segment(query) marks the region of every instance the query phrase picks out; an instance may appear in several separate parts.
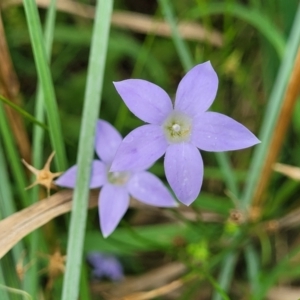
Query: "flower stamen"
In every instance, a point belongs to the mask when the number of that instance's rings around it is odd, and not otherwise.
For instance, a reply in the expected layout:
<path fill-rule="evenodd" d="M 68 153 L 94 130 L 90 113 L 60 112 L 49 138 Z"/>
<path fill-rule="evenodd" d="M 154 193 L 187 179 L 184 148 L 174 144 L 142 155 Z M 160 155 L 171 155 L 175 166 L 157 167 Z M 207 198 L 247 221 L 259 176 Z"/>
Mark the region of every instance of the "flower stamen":
<path fill-rule="evenodd" d="M 179 124 L 175 124 L 172 126 L 172 130 L 175 132 L 180 132 L 181 126 Z"/>

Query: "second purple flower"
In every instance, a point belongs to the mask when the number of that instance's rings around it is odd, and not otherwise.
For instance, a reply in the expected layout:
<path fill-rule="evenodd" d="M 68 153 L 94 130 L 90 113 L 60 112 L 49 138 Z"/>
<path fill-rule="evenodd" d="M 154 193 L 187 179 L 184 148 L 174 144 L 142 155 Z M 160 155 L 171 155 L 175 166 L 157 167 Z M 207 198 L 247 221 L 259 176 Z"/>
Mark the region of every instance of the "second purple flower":
<path fill-rule="evenodd" d="M 161 207 L 175 207 L 177 204 L 171 194 L 158 177 L 148 172 L 143 168 L 134 171 L 110 172 L 109 170 L 117 149 L 122 141 L 122 137 L 116 129 L 106 121 L 98 120 L 96 127 L 95 149 L 97 154 L 101 160 L 94 160 L 92 164 L 92 172 L 90 182 L 90 188 L 97 188 L 102 187 L 99 197 L 99 209 L 100 225 L 104 238 L 112 233 L 129 207 L 130 195 L 141 202 L 151 205 Z M 77 166 L 75 165 L 69 169 L 61 176 L 55 182 L 58 186 L 74 188 L 76 181 Z"/>

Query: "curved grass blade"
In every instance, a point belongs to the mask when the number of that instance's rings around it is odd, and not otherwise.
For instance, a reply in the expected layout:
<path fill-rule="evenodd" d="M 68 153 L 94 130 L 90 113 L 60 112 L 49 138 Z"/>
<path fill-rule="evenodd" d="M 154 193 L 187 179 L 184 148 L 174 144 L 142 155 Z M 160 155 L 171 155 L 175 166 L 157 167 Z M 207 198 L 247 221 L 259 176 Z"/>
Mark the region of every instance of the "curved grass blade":
<path fill-rule="evenodd" d="M 3 290 L 4 290 L 10 293 L 22 296 L 23 299 L 26 300 L 33 300 L 33 298 L 26 292 L 22 290 L 13 288 L 0 284 L 0 289 Z"/>
<path fill-rule="evenodd" d="M 22 115 L 28 120 L 33 123 L 48 131 L 49 129 L 45 123 L 41 122 L 26 111 L 19 106 L 10 101 L 1 95 L 0 96 L 0 101 L 8 105 L 14 109 Z"/>

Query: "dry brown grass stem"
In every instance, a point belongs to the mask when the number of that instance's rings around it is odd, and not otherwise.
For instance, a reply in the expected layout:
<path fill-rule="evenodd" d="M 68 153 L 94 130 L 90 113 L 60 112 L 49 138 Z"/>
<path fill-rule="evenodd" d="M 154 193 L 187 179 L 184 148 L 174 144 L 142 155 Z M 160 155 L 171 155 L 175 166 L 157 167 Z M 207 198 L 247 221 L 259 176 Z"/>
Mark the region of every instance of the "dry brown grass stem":
<path fill-rule="evenodd" d="M 263 167 L 253 199 L 253 204 L 260 207 L 265 198 L 264 195 L 266 189 L 269 182 L 272 171 L 273 166 L 277 158 L 283 142 L 286 135 L 287 130 L 290 123 L 293 110 L 295 104 L 300 91 L 300 86 L 299 82 L 300 76 L 300 48 L 299 50 L 295 62 L 293 70 L 290 77 L 286 92 L 284 98 L 283 104 L 275 127 L 272 138 L 268 153 L 265 161 Z"/>
<path fill-rule="evenodd" d="M 15 104 L 20 105 L 21 103 L 19 96 L 19 84 L 18 79 L 13 66 L 6 40 L 5 33 L 0 10 L 0 94 L 1 94 Z M 21 115 L 13 109 L 7 105 L 4 105 L 5 110 L 9 124 L 20 153 L 20 156 L 24 157 L 27 161 L 31 161 L 31 149 L 29 139 L 24 125 L 24 121 Z M 11 130 L 8 127 L 7 130 Z"/>
<path fill-rule="evenodd" d="M 288 165 L 279 163 L 275 163 L 273 167 L 274 171 L 276 171 L 293 179 L 293 180 L 300 181 L 300 168 L 298 167 Z"/>
<path fill-rule="evenodd" d="M 182 287 L 183 283 L 183 281 L 179 279 L 172 282 L 156 289 L 150 291 L 137 293 L 131 295 L 125 296 L 120 299 L 124 300 L 147 300 L 162 296 L 168 294 L 181 287 Z"/>
<path fill-rule="evenodd" d="M 296 287 L 286 286 L 280 286 L 278 287 L 274 287 L 270 289 L 267 296 L 267 300 L 294 300 L 299 299 L 300 292 L 300 288 Z"/>
<path fill-rule="evenodd" d="M 280 218 L 277 222 L 278 222 L 278 228 L 283 229 L 289 229 L 297 227 L 299 227 L 300 223 L 300 208 L 296 208 L 284 216 Z"/>
<path fill-rule="evenodd" d="M 8 217 L 0 222 L 0 259 L 4 255 L 19 241 L 24 237 L 36 229 L 42 226 L 54 218 L 71 210 L 72 202 L 72 191 L 65 190 L 59 192 L 48 198 L 42 200 Z M 97 206 L 98 195 L 98 191 L 92 191 L 90 194 L 89 203 L 89 207 L 93 207 Z"/>
<path fill-rule="evenodd" d="M 132 31 L 146 34 L 150 32 L 159 36 L 171 37 L 172 32 L 168 23 L 156 20 L 151 16 L 132 12 L 118 11 L 113 13 L 111 23 L 115 26 L 124 29 L 132 30 Z M 223 43 L 222 35 L 218 31 L 212 30 L 207 30 L 202 26 L 195 22 L 185 22 L 183 21 L 178 23 L 178 29 L 182 37 L 188 40 L 203 41 L 207 42 L 217 47 L 221 47 Z M 63 0 L 57 0 L 57 9 L 61 11 L 81 17 L 90 19 L 94 18 L 95 12 L 94 6 L 89 5 L 76 2 L 77 1 Z M 5 9 L 11 6 L 17 5 L 21 5 L 23 1 L 21 0 L 2 0 L 0 4 L 0 8 Z M 50 0 L 36 0 L 37 6 L 44 8 L 48 7 Z"/>

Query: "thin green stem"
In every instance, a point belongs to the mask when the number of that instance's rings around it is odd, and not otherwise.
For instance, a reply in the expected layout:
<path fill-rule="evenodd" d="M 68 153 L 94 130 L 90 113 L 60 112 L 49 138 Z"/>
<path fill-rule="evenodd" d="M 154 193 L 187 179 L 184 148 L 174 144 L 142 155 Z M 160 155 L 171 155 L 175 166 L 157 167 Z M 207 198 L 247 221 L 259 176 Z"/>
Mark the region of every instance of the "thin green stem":
<path fill-rule="evenodd" d="M 48 127 L 42 122 L 41 122 L 26 111 L 17 105 L 7 99 L 1 95 L 0 96 L 0 101 L 1 101 L 6 104 L 13 108 L 15 110 L 19 113 L 25 118 L 35 124 L 39 126 L 45 130 L 48 130 Z"/>

